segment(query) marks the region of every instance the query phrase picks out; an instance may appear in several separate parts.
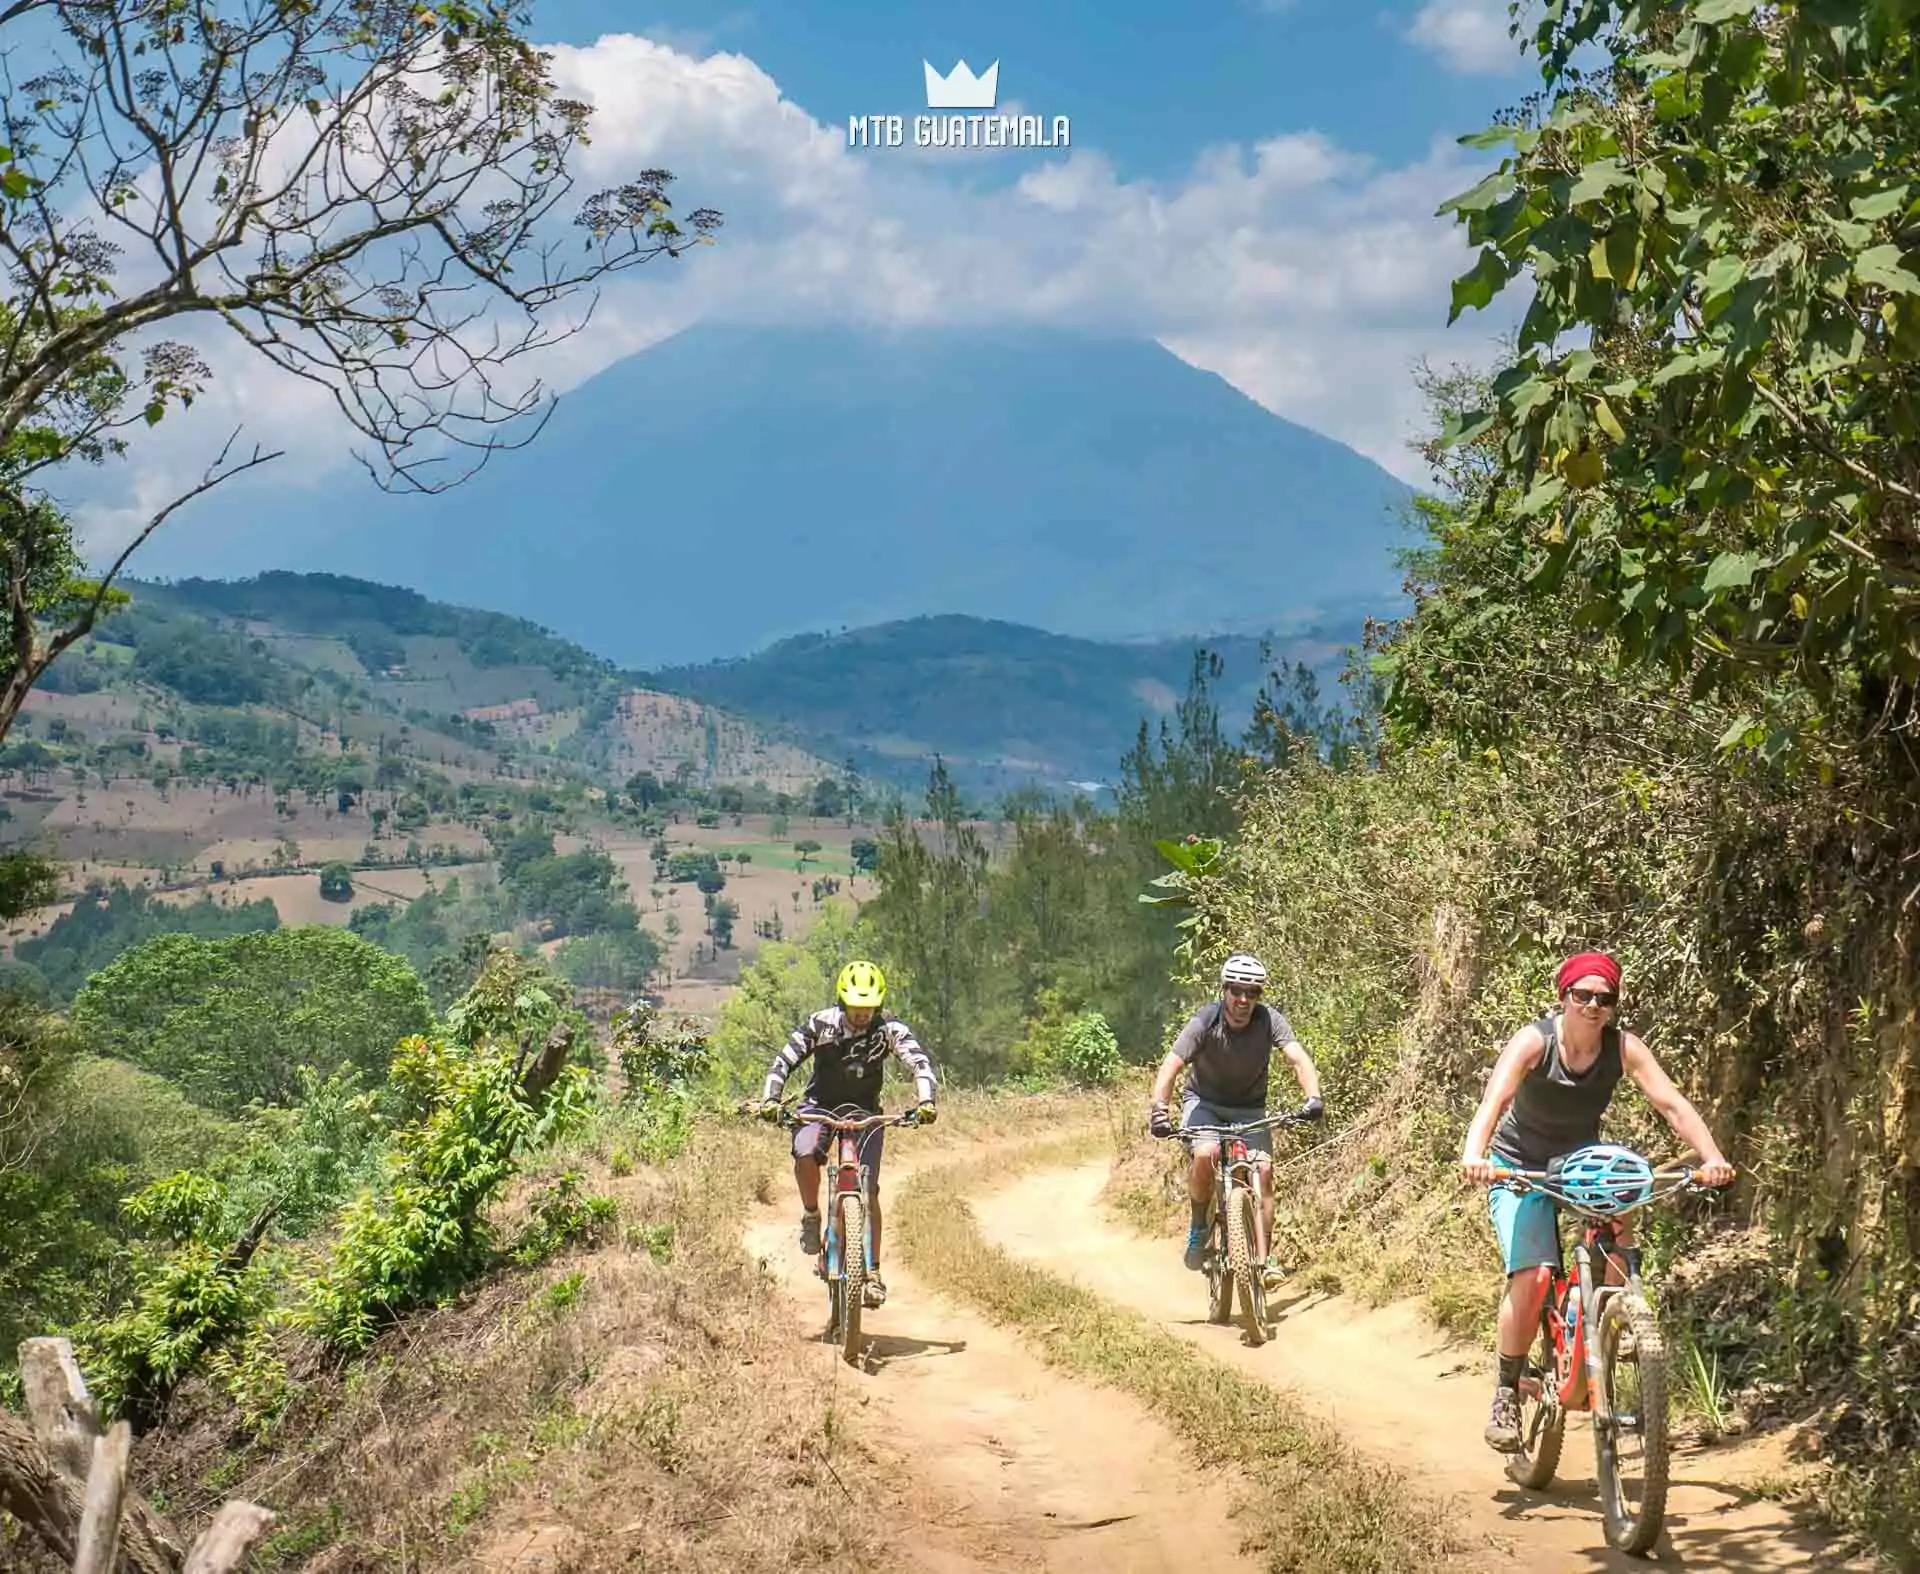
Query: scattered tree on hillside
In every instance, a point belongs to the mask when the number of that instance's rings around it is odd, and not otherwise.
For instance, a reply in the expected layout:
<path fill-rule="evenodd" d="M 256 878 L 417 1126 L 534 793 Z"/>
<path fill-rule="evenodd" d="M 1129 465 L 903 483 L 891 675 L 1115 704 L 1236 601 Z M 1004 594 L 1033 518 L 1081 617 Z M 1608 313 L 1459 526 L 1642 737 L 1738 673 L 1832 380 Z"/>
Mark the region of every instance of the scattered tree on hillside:
<path fill-rule="evenodd" d="M 325 390 L 372 451 L 362 458 L 385 485 L 432 492 L 457 483 L 495 448 L 521 445 L 537 433 L 549 403 L 537 379 L 510 376 L 522 357 L 578 330 L 577 298 L 606 275 L 709 238 L 719 216 L 698 209 L 684 229 L 669 217 L 668 172 L 653 169 L 577 203 L 570 216 L 585 249 L 562 243 L 590 107 L 557 94 L 548 57 L 517 32 L 511 11 L 454 4 L 388 7 L 352 0 L 291 7 L 267 0 L 185 10 L 112 0 L 82 7 L 24 1 L 6 14 L 38 13 L 34 77 L 8 89 L 6 146 L 0 155 L 0 219 L 9 281 L 0 322 L 0 538 L 9 570 L 0 653 L 0 741 L 45 668 L 86 633 L 114 599 L 113 581 L 133 553 L 178 508 L 234 475 L 278 456 L 227 442 L 198 481 L 146 518 L 98 581 L 84 577 L 71 526 L 49 495 L 63 466 L 122 455 L 132 434 L 190 403 L 213 376 L 198 346 L 154 337 L 168 326 L 189 335 L 220 324 L 280 370 Z M 123 248 L 142 259 L 136 274 L 116 272 Z M 462 453 L 473 456 L 465 473 L 445 467 Z"/>
<path fill-rule="evenodd" d="M 165 933 L 136 947 L 94 976 L 75 998 L 71 1020 L 96 1048 L 165 1076 L 206 1107 L 233 1113 L 254 1100 L 282 1102 L 297 1085 L 297 1068 L 310 1065 L 324 1074 L 351 1065 L 373 1082 L 383 1080 L 394 1044 L 406 1034 L 426 1031 L 432 1014 L 422 981 L 406 963 L 346 930 L 310 926 L 210 940 Z"/>
<path fill-rule="evenodd" d="M 319 888 L 322 899 L 332 902 L 346 902 L 352 899 L 354 892 L 350 866 L 343 862 L 335 861 L 327 864 L 319 874 Z"/>

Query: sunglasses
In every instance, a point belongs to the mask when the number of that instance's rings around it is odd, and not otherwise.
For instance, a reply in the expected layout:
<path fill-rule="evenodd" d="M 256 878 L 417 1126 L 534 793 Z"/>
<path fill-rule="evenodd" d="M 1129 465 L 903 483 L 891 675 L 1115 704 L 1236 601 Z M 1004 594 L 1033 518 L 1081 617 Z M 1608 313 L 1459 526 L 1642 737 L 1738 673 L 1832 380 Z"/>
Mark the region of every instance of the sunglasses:
<path fill-rule="evenodd" d="M 1224 992 L 1230 997 L 1235 999 L 1258 1000 L 1263 992 L 1259 986 L 1245 986 L 1227 985 Z"/>
<path fill-rule="evenodd" d="M 1570 987 L 1566 992 L 1571 999 L 1580 1005 L 1597 1004 L 1603 1007 L 1610 1008 L 1617 1004 L 1618 994 L 1612 991 L 1598 990 Z"/>

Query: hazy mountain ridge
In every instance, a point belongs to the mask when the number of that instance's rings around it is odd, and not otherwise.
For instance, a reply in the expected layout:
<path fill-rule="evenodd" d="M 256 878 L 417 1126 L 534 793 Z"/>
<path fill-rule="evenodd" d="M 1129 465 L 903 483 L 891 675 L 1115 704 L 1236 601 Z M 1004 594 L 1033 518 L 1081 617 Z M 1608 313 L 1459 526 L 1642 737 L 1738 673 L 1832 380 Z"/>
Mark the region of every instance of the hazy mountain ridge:
<path fill-rule="evenodd" d="M 791 638 L 743 659 L 654 671 L 648 681 L 661 688 L 702 698 L 769 726 L 782 726 L 826 758 L 850 757 L 864 773 L 910 781 L 935 751 L 976 791 L 1113 780 L 1142 720 L 1169 716 L 1186 689 L 1198 646 L 1220 656 L 1224 669 L 1213 690 L 1230 731 L 1244 724 L 1271 665 L 1306 665 L 1331 697 L 1349 645 L 1359 638 L 1359 622 L 1299 629 L 1271 638 L 1270 662 L 1262 660 L 1263 639 L 1242 634 L 1140 643 L 1086 641 L 1009 623 L 948 615 Z"/>
<path fill-rule="evenodd" d="M 633 668 L 701 664 L 817 629 L 954 613 L 1100 640 L 1256 629 L 1360 606 L 1383 613 L 1399 603 L 1398 524 L 1409 489 L 1367 458 L 1272 413 L 1154 344 L 1046 330 L 865 331 L 701 326 L 615 364 L 568 394 L 535 445 L 496 457 L 476 478 L 440 497 L 393 498 L 352 477 L 300 492 L 252 475 L 230 484 L 142 553 L 144 572 L 231 576 L 291 567 L 421 586 L 443 601 L 502 609 Z"/>

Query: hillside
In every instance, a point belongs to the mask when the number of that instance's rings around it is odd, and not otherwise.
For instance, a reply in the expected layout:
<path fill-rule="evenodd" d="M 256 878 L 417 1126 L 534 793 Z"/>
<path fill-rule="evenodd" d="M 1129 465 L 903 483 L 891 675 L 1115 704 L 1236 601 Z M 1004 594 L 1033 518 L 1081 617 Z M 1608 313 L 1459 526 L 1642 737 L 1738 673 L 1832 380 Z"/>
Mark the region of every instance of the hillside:
<path fill-rule="evenodd" d="M 33 849 L 59 864 L 63 896 L 8 926 L 12 982 L 62 1000 L 129 943 L 171 927 L 210 938 L 287 925 L 352 926 L 425 966 L 473 932 L 513 930 L 550 951 L 567 937 L 615 935 L 566 964 L 575 981 L 632 987 L 653 976 L 687 1009 L 703 1009 L 767 931 L 804 932 L 820 902 L 803 900 L 812 880 L 848 875 L 849 824 L 780 828 L 811 805 L 812 789 L 840 772 L 702 702 L 640 689 L 580 648 L 514 619 L 435 604 L 403 590 L 330 576 L 271 575 L 247 583 L 132 584 L 133 602 L 52 667 L 0 752 L 0 849 Z M 699 892 L 660 875 L 655 847 L 722 855 L 740 939 L 717 945 Z M 517 890 L 498 860 L 500 838 L 552 833 L 555 877 Z M 645 804 L 617 790 L 643 772 L 660 784 Z M 791 853 L 795 835 L 825 845 L 810 861 Z M 728 824 L 706 805 L 711 794 L 729 805 Z"/>
<path fill-rule="evenodd" d="M 533 623 L 503 614 L 439 603 L 408 589 L 332 574 L 275 572 L 240 581 L 189 580 L 134 584 L 140 604 L 228 625 L 295 670 L 329 673 L 365 692 L 374 707 L 402 715 L 415 727 L 449 717 L 461 737 L 480 736 L 501 755 L 539 759 L 616 786 L 641 769 L 672 777 L 684 764 L 703 785 L 762 782 L 775 791 L 803 789 L 834 768 L 702 704 L 645 690 L 642 679 Z"/>
<path fill-rule="evenodd" d="M 947 615 L 788 639 L 746 658 L 650 673 L 653 685 L 718 705 L 767 725 L 788 728 L 818 755 L 850 759 L 864 775 L 899 778 L 920 774 L 928 754 L 939 752 L 958 781 L 985 793 L 1023 786 L 1110 783 L 1141 722 L 1170 716 L 1190 678 L 1195 641 L 1175 640 L 1123 644 L 1076 639 L 1018 625 Z M 1270 667 L 1261 660 L 1261 638 L 1231 634 L 1204 642 L 1224 665 L 1213 691 L 1231 728 L 1244 723 Z M 1360 627 L 1317 622 L 1271 639 L 1271 664 L 1307 665 L 1330 695 Z"/>
<path fill-rule="evenodd" d="M 205 500 L 188 530 L 162 532 L 142 554 L 145 573 L 234 576 L 287 567 L 320 569 L 418 585 L 440 598 L 527 616 L 628 667 L 702 663 L 820 628 L 952 613 L 1026 624 L 1086 639 L 1172 638 L 1207 632 L 1258 632 L 1280 620 L 1357 605 L 1382 615 L 1398 605 L 1400 577 L 1392 559 L 1408 489 L 1369 459 L 1273 414 L 1154 344 L 1050 331 L 783 329 L 700 326 L 611 367 L 567 395 L 537 445 L 498 456 L 470 482 L 438 498 L 393 498 L 349 477 L 316 493 L 274 487 L 269 473 L 241 478 Z M 271 534 L 255 528 L 263 508 L 276 520 Z"/>

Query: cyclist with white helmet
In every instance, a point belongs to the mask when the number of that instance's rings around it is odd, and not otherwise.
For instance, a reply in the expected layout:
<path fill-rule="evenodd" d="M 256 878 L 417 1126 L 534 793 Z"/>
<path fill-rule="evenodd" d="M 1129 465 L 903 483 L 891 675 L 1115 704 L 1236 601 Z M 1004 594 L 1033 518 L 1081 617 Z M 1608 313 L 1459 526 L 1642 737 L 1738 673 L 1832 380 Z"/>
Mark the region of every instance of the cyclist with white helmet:
<path fill-rule="evenodd" d="M 1291 1066 L 1306 1101 L 1299 1113 L 1310 1121 L 1320 1119 L 1324 1109 L 1317 1069 L 1282 1013 L 1261 1000 L 1268 977 L 1263 964 L 1248 954 L 1236 954 L 1227 960 L 1220 975 L 1221 997 L 1196 1012 L 1181 1030 L 1155 1078 L 1148 1128 L 1158 1138 L 1175 1134 L 1168 1106 L 1174 1084 L 1183 1067 L 1187 1071 L 1181 1125 L 1231 1125 L 1265 1118 L 1272 1051 L 1277 1047 Z M 1219 1143 L 1217 1139 L 1195 1138 L 1189 1180 L 1191 1217 L 1184 1262 L 1191 1271 L 1203 1268 Z M 1262 1173 L 1265 1239 L 1273 1241 L 1272 1139 L 1269 1130 L 1251 1133 L 1247 1140 Z M 1271 1250 L 1264 1266 L 1271 1272 L 1278 1266 Z"/>
<path fill-rule="evenodd" d="M 1623 1074 L 1632 1079 L 1676 1134 L 1701 1160 L 1696 1176 L 1704 1185 L 1725 1186 L 1735 1175 L 1693 1104 L 1677 1089 L 1640 1037 L 1616 1025 L 1622 971 L 1612 956 L 1586 951 L 1563 961 L 1556 975 L 1557 1010 L 1516 1032 L 1503 1049 L 1469 1127 L 1460 1160 L 1466 1180 L 1491 1186 L 1501 1167 L 1539 1170 L 1600 1138 L 1600 1121 Z M 1556 1206 L 1544 1193 L 1496 1187 L 1489 1192 L 1489 1211 L 1508 1277 L 1499 1312 L 1496 1390 L 1484 1436 L 1489 1446 L 1505 1454 L 1521 1449 L 1518 1384 L 1541 1314 L 1537 1267 L 1561 1262 Z M 1620 1243 L 1631 1252 L 1634 1238 L 1622 1221 Z"/>
<path fill-rule="evenodd" d="M 931 1060 L 907 1025 L 882 1010 L 886 988 L 884 976 L 874 963 L 858 959 L 844 966 L 836 985 L 837 1003 L 812 1014 L 795 1030 L 768 1070 L 758 1111 L 767 1120 L 779 1119 L 781 1094 L 788 1076 L 810 1057 L 814 1066 L 803 1098 L 806 1105 L 831 1112 L 850 1107 L 880 1115 L 882 1080 L 887 1057 L 896 1055 L 914 1076 L 917 1100 L 915 1112 L 921 1125 L 934 1122 L 937 1085 Z M 818 1122 L 798 1127 L 792 1145 L 795 1177 L 802 1209 L 798 1244 L 805 1254 L 821 1252 L 820 1189 L 831 1132 Z M 865 1303 L 872 1308 L 884 1304 L 887 1292 L 879 1272 L 882 1232 L 880 1177 L 886 1128 L 878 1127 L 860 1134 L 861 1158 L 868 1168 L 871 1186 L 869 1232 L 873 1269 L 866 1282 Z"/>

